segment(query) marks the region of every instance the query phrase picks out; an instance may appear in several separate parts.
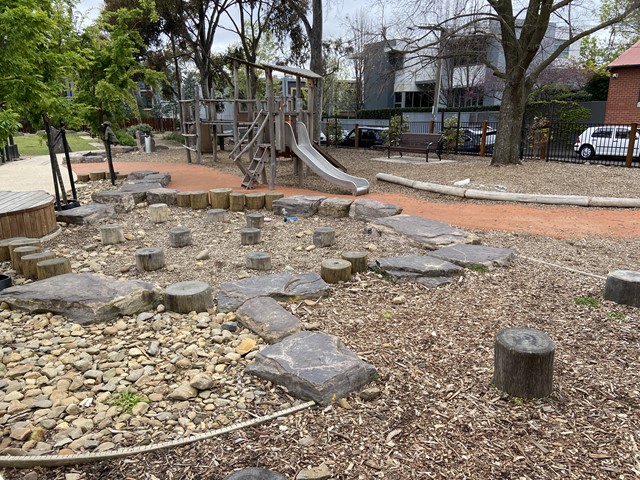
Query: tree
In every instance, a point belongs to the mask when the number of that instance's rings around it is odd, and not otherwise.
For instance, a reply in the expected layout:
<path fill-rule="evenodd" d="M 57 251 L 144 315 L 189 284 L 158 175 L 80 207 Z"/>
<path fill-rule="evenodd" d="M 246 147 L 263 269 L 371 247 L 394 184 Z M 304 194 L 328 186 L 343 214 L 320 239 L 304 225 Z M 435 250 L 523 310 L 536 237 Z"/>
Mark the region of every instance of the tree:
<path fill-rule="evenodd" d="M 353 17 L 347 17 L 345 24 L 350 30 L 351 34 L 346 38 L 350 49 L 349 54 L 352 61 L 355 82 L 354 89 L 354 101 L 353 110 L 358 111 L 363 110 L 366 101 L 364 83 L 365 63 L 367 52 L 367 46 L 378 39 L 375 30 L 374 24 L 368 13 L 368 9 L 360 8 Z"/>

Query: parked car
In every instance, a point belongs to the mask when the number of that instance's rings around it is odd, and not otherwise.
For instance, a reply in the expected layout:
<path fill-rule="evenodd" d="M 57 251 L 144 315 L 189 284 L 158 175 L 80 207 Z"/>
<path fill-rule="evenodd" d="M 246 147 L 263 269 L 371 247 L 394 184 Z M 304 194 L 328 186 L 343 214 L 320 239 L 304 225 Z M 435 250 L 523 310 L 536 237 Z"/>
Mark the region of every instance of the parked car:
<path fill-rule="evenodd" d="M 578 136 L 574 146 L 574 150 L 582 159 L 587 160 L 594 158 L 596 156 L 626 156 L 629 145 L 630 131 L 630 126 L 625 126 L 608 125 L 588 128 Z M 640 133 L 636 132 L 634 145 L 633 156 L 638 158 L 640 150 Z"/>
<path fill-rule="evenodd" d="M 379 127 L 359 126 L 359 141 L 358 143 L 360 148 L 370 148 L 376 146 L 380 146 L 384 145 L 386 136 L 385 133 L 389 129 L 385 127 Z M 342 147 L 354 147 L 356 137 L 354 129 L 349 132 L 339 144 Z"/>
<path fill-rule="evenodd" d="M 479 152 L 482 140 L 482 128 L 469 128 L 462 130 L 462 139 L 457 151 L 462 152 Z M 488 129 L 487 128 L 485 140 L 485 153 L 492 153 L 495 144 L 496 130 Z"/>

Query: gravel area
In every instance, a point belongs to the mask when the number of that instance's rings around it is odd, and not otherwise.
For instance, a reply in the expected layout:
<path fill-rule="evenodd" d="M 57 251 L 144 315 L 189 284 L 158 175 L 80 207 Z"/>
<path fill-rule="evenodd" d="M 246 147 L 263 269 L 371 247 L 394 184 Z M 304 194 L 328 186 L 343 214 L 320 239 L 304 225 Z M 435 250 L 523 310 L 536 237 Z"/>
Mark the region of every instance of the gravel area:
<path fill-rule="evenodd" d="M 637 310 L 602 299 L 603 279 L 578 272 L 601 276 L 614 269 L 638 270 L 639 240 L 582 239 L 560 240 L 540 236 L 489 231 L 473 231 L 484 245 L 513 248 L 518 255 L 514 266 L 485 272 L 468 270 L 452 284 L 433 289 L 410 283 L 396 285 L 372 271 L 354 277 L 351 282 L 333 286 L 329 296 L 318 301 L 291 300 L 283 304 L 307 326 L 339 337 L 354 351 L 378 369 L 379 379 L 373 384 L 382 394 L 366 402 L 357 393 L 325 408 L 312 408 L 277 420 L 185 446 L 123 459 L 76 466 L 1 471 L 5 479 L 99 479 L 223 479 L 236 469 L 253 466 L 272 469 L 293 480 L 303 469 L 325 465 L 334 479 L 521 478 L 636 478 L 640 475 L 638 357 L 640 319 Z M 111 324 L 79 327 L 59 316 L 22 314 L 0 307 L 0 424 L 2 449 L 95 451 L 182 437 L 279 410 L 297 403 L 285 390 L 241 373 L 263 342 L 246 330 L 229 331 L 234 314 L 175 315 L 161 309 Z M 207 225 L 205 212 L 172 207 L 170 224 L 155 225 L 148 221 L 146 205 L 108 221 L 125 224 L 126 244 L 102 247 L 97 226 L 65 228 L 45 246 L 72 259 L 74 271 L 94 271 L 117 278 L 139 278 L 163 287 L 182 280 L 204 280 L 216 291 L 222 282 L 247 277 L 243 255 L 254 248 L 239 246 L 239 229 L 245 225 L 243 213 L 234 213 L 222 227 Z M 469 177 L 474 187 L 499 185 L 513 192 L 637 197 L 637 170 L 533 161 L 514 167 L 490 168 L 487 160 L 468 158 L 430 164 L 377 161 L 383 152 L 331 150 L 353 175 L 372 179 L 378 171 L 446 185 Z M 272 253 L 273 271 L 319 272 L 320 261 L 346 250 L 367 250 L 371 260 L 385 256 L 424 253 L 414 247 L 370 235 L 362 222 L 314 217 L 287 224 L 277 219 L 266 223 L 261 248 Z M 509 397 L 491 386 L 494 338 L 500 327 L 533 327 L 545 331 L 557 343 L 552 396 L 533 400 Z M 136 272 L 133 251 L 150 246 L 165 248 L 168 267 L 154 272 Z M 335 247 L 311 249 L 311 233 L 316 226 L 333 226 L 338 236 Z M 194 246 L 170 249 L 166 232 L 178 224 L 192 228 Z M 141 393 L 149 402 L 123 413 L 108 400 L 125 391 Z M 187 399 L 169 398 L 179 387 L 205 376 L 214 382 Z M 185 161 L 180 149 L 143 156 L 145 161 Z M 25 404 L 44 395 L 52 403 L 8 413 L 12 401 Z M 288 162 L 279 164 L 278 184 L 297 186 Z M 372 190 L 408 193 L 406 188 L 372 180 Z M 316 177 L 304 185 L 328 193 L 342 193 Z M 24 378 L 2 374 L 25 364 L 34 365 Z M 215 167 L 237 175 L 238 168 L 223 158 Z M 80 188 L 83 195 L 111 186 L 103 182 Z M 248 353 L 235 350 L 246 338 L 255 341 Z M 448 198 L 419 191 L 412 195 L 438 201 Z M 137 154 L 117 158 L 142 160 Z"/>

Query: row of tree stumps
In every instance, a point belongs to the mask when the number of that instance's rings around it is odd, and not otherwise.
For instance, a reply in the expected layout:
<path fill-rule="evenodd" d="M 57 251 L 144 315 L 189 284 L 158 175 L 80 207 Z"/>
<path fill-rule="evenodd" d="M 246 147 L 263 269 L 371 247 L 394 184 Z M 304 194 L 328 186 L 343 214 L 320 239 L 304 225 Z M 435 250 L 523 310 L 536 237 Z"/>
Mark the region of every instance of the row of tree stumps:
<path fill-rule="evenodd" d="M 71 263 L 69 259 L 65 257 L 57 257 L 55 253 L 47 250 L 43 250 L 41 240 L 36 238 L 15 237 L 0 241 L 0 262 L 5 261 L 10 261 L 12 268 L 17 275 L 21 275 L 26 279 L 34 281 L 41 280 L 71 272 Z"/>

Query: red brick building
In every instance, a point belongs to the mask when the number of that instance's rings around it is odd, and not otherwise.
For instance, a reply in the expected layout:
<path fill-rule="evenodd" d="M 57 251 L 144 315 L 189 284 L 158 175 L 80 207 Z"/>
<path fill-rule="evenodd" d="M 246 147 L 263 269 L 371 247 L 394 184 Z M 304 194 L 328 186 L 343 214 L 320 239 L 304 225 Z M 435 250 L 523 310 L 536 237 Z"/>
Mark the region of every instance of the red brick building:
<path fill-rule="evenodd" d="M 619 124 L 640 123 L 640 42 L 639 41 L 607 66 L 611 74 L 605 116 L 605 123 L 610 124 Z"/>

